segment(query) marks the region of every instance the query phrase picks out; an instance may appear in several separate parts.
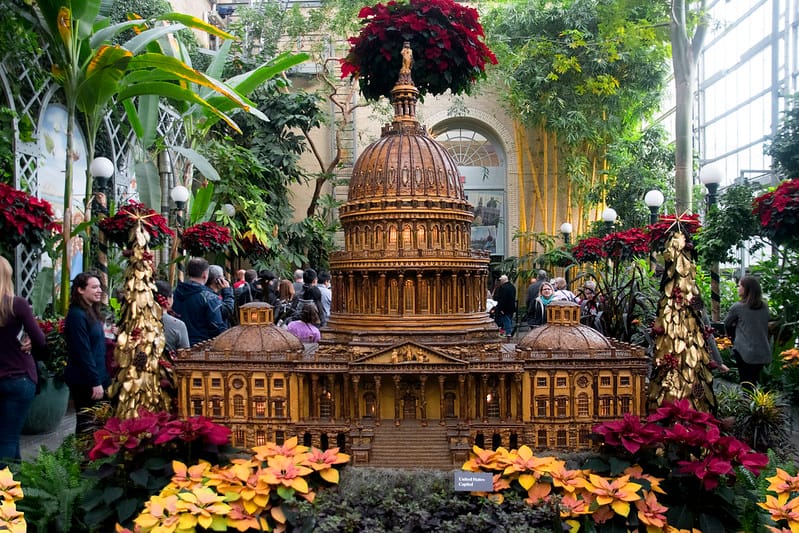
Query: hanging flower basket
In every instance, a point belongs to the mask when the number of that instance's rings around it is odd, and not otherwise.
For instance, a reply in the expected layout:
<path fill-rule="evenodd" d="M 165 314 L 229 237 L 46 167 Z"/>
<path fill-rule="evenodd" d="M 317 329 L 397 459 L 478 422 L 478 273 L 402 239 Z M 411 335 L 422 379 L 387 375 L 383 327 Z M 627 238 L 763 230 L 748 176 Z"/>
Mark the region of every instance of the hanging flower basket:
<path fill-rule="evenodd" d="M 777 244 L 792 247 L 799 247 L 799 178 L 783 182 L 773 191 L 764 194 L 756 198 L 753 203 L 753 212 L 759 221 L 763 234 Z"/>
<path fill-rule="evenodd" d="M 41 246 L 46 238 L 54 232 L 61 232 L 60 224 L 55 223 L 51 204 L 6 184 L 0 183 L 0 245 L 1 251 L 9 251 L 21 243 L 29 248 L 37 248 Z"/>
<path fill-rule="evenodd" d="M 449 90 L 454 94 L 469 93 L 473 82 L 485 76 L 485 63 L 497 64 L 496 57 L 482 40 L 484 35 L 476 9 L 463 6 L 451 0 L 410 0 L 406 2 L 390 2 L 362 8 L 358 16 L 362 19 L 363 26 L 358 36 L 349 39 L 351 47 L 347 56 L 341 61 L 342 77 L 350 76 L 358 79 L 363 96 L 369 100 L 377 100 L 382 96 L 388 97 L 397 80 L 402 61 L 401 52 L 404 42 L 408 41 L 413 51 L 412 79 L 421 94 L 441 94 Z"/>
<path fill-rule="evenodd" d="M 141 203 L 131 201 L 130 203 L 120 208 L 115 215 L 102 219 L 99 224 L 100 228 L 105 234 L 108 240 L 122 247 L 127 247 L 133 244 L 135 237 L 134 229 L 139 220 L 150 239 L 148 244 L 149 248 L 156 248 L 163 244 L 169 237 L 174 237 L 174 233 L 168 226 L 166 219 L 160 214 Z"/>
<path fill-rule="evenodd" d="M 212 221 L 197 224 L 186 229 L 181 236 L 181 247 L 191 255 L 196 256 L 201 256 L 207 253 L 217 253 L 225 250 L 231 241 L 231 236 L 229 228 Z"/>

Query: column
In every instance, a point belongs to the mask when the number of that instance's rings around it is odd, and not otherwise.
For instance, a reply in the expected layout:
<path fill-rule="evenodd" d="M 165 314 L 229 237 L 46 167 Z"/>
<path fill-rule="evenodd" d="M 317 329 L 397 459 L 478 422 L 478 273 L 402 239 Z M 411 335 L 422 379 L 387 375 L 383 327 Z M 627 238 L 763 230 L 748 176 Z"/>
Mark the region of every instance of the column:
<path fill-rule="evenodd" d="M 318 419 L 319 415 L 319 411 L 317 405 L 317 399 L 319 398 L 318 383 L 318 374 L 312 374 L 311 379 L 312 384 L 311 389 L 311 393 L 308 398 L 309 404 L 309 417 L 312 421 Z"/>
<path fill-rule="evenodd" d="M 330 417 L 329 419 L 332 423 L 337 417 L 337 406 L 340 399 L 334 396 L 334 376 L 329 373 L 326 377 L 326 388 L 328 395 L 332 396 L 332 400 L 330 403 Z"/>
<path fill-rule="evenodd" d="M 293 422 L 296 418 L 291 414 L 291 385 L 294 375 L 294 374 L 290 372 L 285 374 L 284 375 L 284 385 L 286 393 L 285 396 L 285 403 L 284 410 L 285 416 L 288 420 Z M 302 397 L 298 395 L 298 399 Z"/>
<path fill-rule="evenodd" d="M 440 420 L 439 424 L 443 426 L 446 424 L 445 420 L 446 416 L 445 409 L 445 379 L 446 379 L 444 375 L 439 375 L 438 378 L 439 387 L 440 403 Z"/>
<path fill-rule="evenodd" d="M 272 408 L 271 397 L 272 373 L 266 373 L 266 386 L 267 390 L 266 394 L 266 398 L 267 406 L 266 404 L 267 412 L 267 418 L 273 418 L 273 412 Z"/>
<path fill-rule="evenodd" d="M 419 376 L 421 387 L 421 402 L 420 411 L 422 423 L 423 426 L 427 426 L 427 422 L 426 401 L 427 401 L 426 394 L 426 381 L 428 376 L 424 374 Z"/>
<path fill-rule="evenodd" d="M 474 311 L 473 292 L 471 273 L 468 269 L 465 273 L 465 284 L 464 307 L 464 312 L 470 313 Z"/>
<path fill-rule="evenodd" d="M 405 312 L 405 298 L 404 291 L 405 293 L 404 282 L 404 272 L 399 272 L 398 277 L 398 312 L 399 316 L 404 316 Z"/>
<path fill-rule="evenodd" d="M 514 376 L 514 380 L 517 386 L 517 407 L 516 420 L 521 423 L 523 419 L 523 373 L 516 373 Z"/>
<path fill-rule="evenodd" d="M 415 294 L 416 294 L 414 302 L 414 311 L 416 315 L 421 315 L 420 303 L 422 299 L 421 291 L 422 281 L 422 273 L 418 272 L 416 276 L 416 281 Z"/>
<path fill-rule="evenodd" d="M 506 393 L 505 374 L 500 374 L 499 379 L 499 414 L 501 422 L 505 420 L 506 414 L 510 409 L 510 397 Z"/>
<path fill-rule="evenodd" d="M 459 405 L 459 416 L 460 420 L 468 422 L 468 414 L 467 410 L 468 402 L 466 396 L 466 375 L 462 374 L 458 376 L 459 388 L 459 395 L 458 399 Z"/>
<path fill-rule="evenodd" d="M 400 375 L 393 375 L 394 389 L 394 404 L 395 418 L 394 416 L 395 425 L 400 425 L 400 392 L 399 388 L 401 377 Z"/>
<path fill-rule="evenodd" d="M 355 375 L 351 377 L 352 381 L 353 395 L 353 417 L 356 423 L 360 423 L 360 416 L 359 409 L 360 401 L 359 386 L 360 376 Z"/>
<path fill-rule="evenodd" d="M 481 387 L 479 399 L 478 404 L 481 411 L 482 417 L 483 422 L 488 422 L 487 408 L 486 401 L 486 397 L 488 389 L 488 374 L 481 374 Z"/>
<path fill-rule="evenodd" d="M 434 302 L 432 302 L 431 308 L 434 314 L 440 314 L 443 312 L 442 301 L 441 271 L 437 271 L 436 273 L 434 291 Z"/>
<path fill-rule="evenodd" d="M 378 427 L 381 423 L 381 404 L 380 400 L 381 382 L 381 376 L 374 376 L 375 384 L 376 404 L 375 406 L 376 412 L 375 423 Z"/>
<path fill-rule="evenodd" d="M 386 280 L 386 273 L 381 271 L 378 284 L 378 294 L 382 295 L 382 306 L 378 305 L 377 313 L 387 313 L 388 299 L 388 288 Z"/>
<path fill-rule="evenodd" d="M 449 300 L 449 313 L 457 313 L 457 273 L 453 272 L 451 276 L 451 282 Z"/>

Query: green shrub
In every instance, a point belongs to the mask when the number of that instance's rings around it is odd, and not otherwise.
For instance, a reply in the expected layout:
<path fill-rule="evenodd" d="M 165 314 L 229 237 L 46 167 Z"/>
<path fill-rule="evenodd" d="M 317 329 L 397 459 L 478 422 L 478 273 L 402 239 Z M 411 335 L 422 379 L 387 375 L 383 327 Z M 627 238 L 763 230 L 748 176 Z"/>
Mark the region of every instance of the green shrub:
<path fill-rule="evenodd" d="M 320 533 L 361 532 L 379 533 L 398 532 L 423 532 L 456 533 L 467 531 L 474 533 L 520 533 L 551 532 L 555 513 L 550 507 L 531 507 L 520 497 L 509 492 L 501 505 L 487 498 L 454 491 L 452 473 L 426 470 L 410 471 L 350 467 L 343 471 L 338 489 L 318 493 L 314 504 L 303 503 L 288 516 L 296 531 Z"/>

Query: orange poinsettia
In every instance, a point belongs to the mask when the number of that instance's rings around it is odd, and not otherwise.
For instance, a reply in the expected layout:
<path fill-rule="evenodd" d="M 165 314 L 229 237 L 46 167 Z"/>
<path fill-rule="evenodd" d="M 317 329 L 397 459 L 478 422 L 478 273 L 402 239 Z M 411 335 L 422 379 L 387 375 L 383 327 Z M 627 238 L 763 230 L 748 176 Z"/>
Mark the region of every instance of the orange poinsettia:
<path fill-rule="evenodd" d="M 339 479 L 339 472 L 332 466 L 336 464 L 343 464 L 349 462 L 350 456 L 339 452 L 339 448 L 337 447 L 323 451 L 318 449 L 311 450 L 307 455 L 305 464 L 309 466 L 314 470 L 318 472 L 323 479 L 331 483 L 338 483 Z"/>
<path fill-rule="evenodd" d="M 573 470 L 567 469 L 563 461 L 555 461 L 553 468 L 549 474 L 551 476 L 553 485 L 564 490 L 568 493 L 572 493 L 583 486 L 583 483 L 587 474 L 587 470 Z"/>
<path fill-rule="evenodd" d="M 0 471 L 0 500 L 15 501 L 23 498 L 23 492 L 20 483 L 13 478 L 13 475 L 7 466 Z"/>
<path fill-rule="evenodd" d="M 783 469 L 777 468 L 775 476 L 773 476 L 765 479 L 771 483 L 766 490 L 776 492 L 777 494 L 788 493 L 795 491 L 799 492 L 799 475 L 791 475 Z"/>
<path fill-rule="evenodd" d="M 299 457 L 308 452 L 309 448 L 298 444 L 298 439 L 296 436 L 287 440 L 282 444 L 272 443 L 268 443 L 264 445 L 253 448 L 254 453 L 256 460 L 265 461 L 274 456 Z"/>
<path fill-rule="evenodd" d="M 485 450 L 475 445 L 472 449 L 469 460 L 462 466 L 462 469 L 468 471 L 477 472 L 483 470 L 494 470 L 498 465 L 499 456 L 494 450 Z"/>
<path fill-rule="evenodd" d="M 799 531 L 799 498 L 791 498 L 790 494 L 786 493 L 781 493 L 776 496 L 766 495 L 766 502 L 758 502 L 758 506 L 768 511 L 774 521 L 787 520 L 788 524 L 792 531 L 796 530 Z"/>
<path fill-rule="evenodd" d="M 597 504 L 601 506 L 610 505 L 614 512 L 625 517 L 629 515 L 630 503 L 642 499 L 638 492 L 643 487 L 639 484 L 628 481 L 631 477 L 627 475 L 611 480 L 595 474 L 589 474 L 588 479 L 583 482 L 583 486 L 586 490 L 595 495 Z"/>
<path fill-rule="evenodd" d="M 543 473 L 551 469 L 552 464 L 554 460 L 552 457 L 537 458 L 528 446 L 523 445 L 514 453 L 509 454 L 507 460 L 508 464 L 502 473 L 507 476 L 519 473 L 519 481 L 523 488 L 530 489 L 541 475 Z"/>
<path fill-rule="evenodd" d="M 261 475 L 267 483 L 274 485 L 280 485 L 292 488 L 298 492 L 303 493 L 307 493 L 309 489 L 307 481 L 303 476 L 312 473 L 312 469 L 295 462 L 295 458 L 279 455 L 268 457 L 267 463 L 267 467 L 261 470 Z"/>
<path fill-rule="evenodd" d="M 641 522 L 647 526 L 647 533 L 659 533 L 666 525 L 667 520 L 665 514 L 669 510 L 658 502 L 655 493 L 651 491 L 644 491 L 644 500 L 639 500 L 635 502 L 638 517 Z"/>

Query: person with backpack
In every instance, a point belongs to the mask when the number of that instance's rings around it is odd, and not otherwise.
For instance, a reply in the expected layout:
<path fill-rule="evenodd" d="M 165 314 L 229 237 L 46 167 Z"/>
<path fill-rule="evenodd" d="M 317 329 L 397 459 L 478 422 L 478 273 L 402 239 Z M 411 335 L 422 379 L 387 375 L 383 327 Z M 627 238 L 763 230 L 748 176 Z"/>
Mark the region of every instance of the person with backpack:
<path fill-rule="evenodd" d="M 295 294 L 292 281 L 284 279 L 279 282 L 277 295 L 278 297 L 278 301 L 274 309 L 274 321 L 276 325 L 281 326 L 289 321 L 294 313 L 292 306 Z"/>
<path fill-rule="evenodd" d="M 257 283 L 258 277 L 256 271 L 252 269 L 245 270 L 245 283 L 238 288 L 235 292 L 237 306 L 241 307 L 241 306 L 251 302 L 260 300 L 261 296 L 261 291 Z"/>

